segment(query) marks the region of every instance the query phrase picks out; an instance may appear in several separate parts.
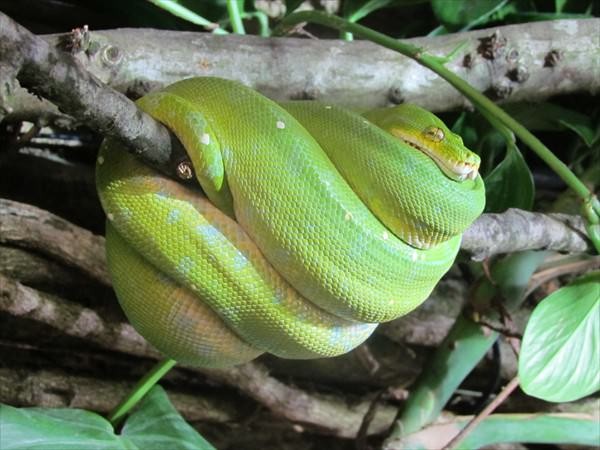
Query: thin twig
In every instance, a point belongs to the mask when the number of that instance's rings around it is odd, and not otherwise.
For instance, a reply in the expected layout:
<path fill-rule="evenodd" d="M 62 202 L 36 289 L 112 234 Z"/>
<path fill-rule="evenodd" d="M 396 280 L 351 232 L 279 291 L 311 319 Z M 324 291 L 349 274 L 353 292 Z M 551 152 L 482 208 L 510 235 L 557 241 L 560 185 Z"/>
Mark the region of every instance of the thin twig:
<path fill-rule="evenodd" d="M 463 428 L 442 450 L 454 450 L 470 432 L 477 427 L 477 425 L 493 412 L 519 385 L 519 381 L 518 377 L 514 377 L 505 387 L 492 402 L 488 405 Z"/>
<path fill-rule="evenodd" d="M 356 437 L 355 446 L 357 450 L 367 450 L 368 448 L 367 443 L 368 429 L 375 416 L 376 411 L 377 407 L 383 396 L 386 391 L 385 388 L 377 393 L 370 404 L 368 409 L 363 418 L 359 429 Z"/>
<path fill-rule="evenodd" d="M 474 322 L 490 329 L 497 332 L 502 335 L 508 338 L 522 339 L 522 334 L 521 334 L 514 330 L 514 325 L 512 321 L 506 326 L 502 326 L 496 325 L 484 319 L 484 318 L 479 317 L 477 318 L 471 318 Z"/>
<path fill-rule="evenodd" d="M 577 260 L 573 261 L 573 256 L 562 258 L 568 260 L 564 262 L 559 261 L 557 265 L 545 268 L 535 273 L 530 280 L 526 291 L 524 295 L 528 296 L 541 285 L 557 277 L 565 275 L 571 275 L 583 273 L 592 270 L 600 268 L 600 256 L 579 255 Z"/>

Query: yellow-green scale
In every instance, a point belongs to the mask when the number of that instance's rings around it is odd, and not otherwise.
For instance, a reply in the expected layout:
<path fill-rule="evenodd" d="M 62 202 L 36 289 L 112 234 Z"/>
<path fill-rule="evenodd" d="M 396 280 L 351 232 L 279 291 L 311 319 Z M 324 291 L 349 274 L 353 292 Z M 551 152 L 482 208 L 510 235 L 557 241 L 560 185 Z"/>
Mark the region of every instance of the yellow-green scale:
<path fill-rule="evenodd" d="M 348 319 L 375 322 L 387 321 L 410 311 L 424 300 L 452 263 L 458 249 L 459 237 L 427 251 L 418 250 L 397 239 L 368 209 L 338 172 L 314 139 L 296 120 L 278 105 L 250 89 L 242 88 L 236 83 L 214 78 L 201 78 L 172 84 L 162 92 L 182 97 L 204 115 L 215 136 L 210 137 L 220 144 L 226 176 L 233 197 L 236 218 L 267 258 L 302 295 L 330 312 Z M 347 258 L 347 249 L 360 244 L 364 250 L 359 258 Z M 189 129 L 179 133 L 203 132 Z M 352 217 L 350 221 L 346 219 L 348 211 Z"/>
<path fill-rule="evenodd" d="M 103 162 L 97 169 L 97 182 L 102 195 L 103 206 L 111 222 L 125 241 L 139 252 L 147 262 L 195 294 L 199 301 L 205 301 L 228 325 L 242 339 L 263 351 L 290 358 L 307 358 L 342 354 L 364 341 L 376 327 L 372 324 L 352 323 L 329 314 L 299 296 L 274 270 L 239 226 L 219 211 L 204 198 L 173 181 L 158 175 L 108 140 L 104 145 L 99 156 Z M 144 280 L 133 267 L 121 264 L 127 270 L 130 283 L 156 285 L 156 278 Z M 121 302 L 126 304 L 131 299 L 126 295 L 120 295 Z M 165 300 L 157 298 L 148 298 L 149 303 Z M 114 253 L 112 260 L 118 259 L 118 253 Z M 120 285 L 115 285 L 118 295 Z"/>
<path fill-rule="evenodd" d="M 230 81 L 212 78 L 187 79 L 139 100 L 140 107 L 171 128 L 187 149 L 202 187 L 218 209 L 199 194 L 161 176 L 135 160 L 109 139 L 99 155 L 97 174 L 98 191 L 112 228 L 108 234 L 109 262 L 119 298 L 133 323 L 144 329 L 150 340 L 169 356 L 206 365 L 224 365 L 245 361 L 262 350 L 293 359 L 342 354 L 364 341 L 379 323 L 403 315 L 421 303 L 453 262 L 460 242 L 460 234 L 428 250 L 419 250 L 397 238 L 370 210 L 392 211 L 393 218 L 401 214 L 394 204 L 387 206 L 395 197 L 414 199 L 424 205 L 408 207 L 423 213 L 427 221 L 438 224 L 438 216 L 445 214 L 436 197 L 427 199 L 426 192 L 443 195 L 448 182 L 430 159 L 412 151 L 398 161 L 385 152 L 395 150 L 396 141 L 355 115 L 341 111 L 309 110 L 309 117 L 317 121 L 316 140 L 288 112 L 256 92 Z M 338 171 L 316 141 L 335 144 L 337 153 L 352 169 L 348 182 L 338 172 L 349 172 L 341 165 Z M 369 187 L 352 190 L 368 170 L 383 173 L 383 191 L 371 192 Z M 475 210 L 482 208 L 483 187 L 479 178 L 461 185 L 464 190 L 475 190 Z M 181 306 L 158 307 L 152 312 L 152 305 L 178 301 L 177 295 L 167 294 L 173 285 L 183 298 Z M 221 336 L 229 328 L 233 334 L 212 352 L 213 336 Z M 205 302 L 218 317 L 202 318 L 207 310 L 200 302 Z M 359 197 L 375 199 L 367 207 Z M 213 359 L 223 350 L 223 362 Z M 464 208 L 466 197 L 455 204 Z M 125 255 L 128 248 L 137 256 Z M 345 150 L 358 145 L 354 153 Z M 237 223 L 222 213 L 236 217 Z"/>

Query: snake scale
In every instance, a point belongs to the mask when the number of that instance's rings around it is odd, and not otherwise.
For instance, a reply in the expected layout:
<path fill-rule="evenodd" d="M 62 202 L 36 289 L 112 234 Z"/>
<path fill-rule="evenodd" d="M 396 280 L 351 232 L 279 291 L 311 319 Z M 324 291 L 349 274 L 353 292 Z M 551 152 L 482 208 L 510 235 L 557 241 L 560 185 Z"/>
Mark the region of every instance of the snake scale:
<path fill-rule="evenodd" d="M 109 268 L 117 296 L 129 320 L 146 339 L 170 358 L 192 365 L 224 367 L 247 362 L 265 351 L 286 358 L 317 358 L 342 354 L 361 344 L 380 323 L 404 315 L 424 301 L 455 259 L 464 229 L 481 213 L 484 205 L 484 185 L 477 171 L 480 160 L 437 117 L 415 106 L 405 105 L 360 115 L 335 106 L 314 102 L 276 103 L 237 82 L 208 77 L 183 80 L 137 100 L 140 108 L 170 128 L 184 145 L 203 193 L 167 178 L 136 160 L 113 139 L 106 139 L 97 159 L 97 187 L 107 218 L 106 243 Z"/>

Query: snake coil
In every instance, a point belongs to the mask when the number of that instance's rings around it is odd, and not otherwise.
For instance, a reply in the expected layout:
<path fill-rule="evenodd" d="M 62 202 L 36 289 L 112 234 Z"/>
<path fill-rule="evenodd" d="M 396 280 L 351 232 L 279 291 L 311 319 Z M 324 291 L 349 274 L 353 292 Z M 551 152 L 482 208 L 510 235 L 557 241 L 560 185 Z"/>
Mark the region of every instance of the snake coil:
<path fill-rule="evenodd" d="M 205 196 L 197 190 L 185 187 L 141 164 L 112 139 L 105 140 L 97 159 L 97 187 L 107 218 L 107 257 L 115 291 L 130 322 L 152 344 L 172 359 L 196 366 L 225 367 L 248 361 L 266 351 L 285 358 L 311 358 L 339 355 L 361 344 L 380 323 L 407 313 L 420 304 L 451 265 L 459 248 L 462 231 L 483 211 L 484 186 L 476 171 L 479 160 L 433 115 L 415 107 L 373 113 L 367 118 L 333 106 L 311 102 L 296 102 L 280 105 L 237 83 L 217 78 L 192 78 L 141 98 L 137 105 L 171 129 L 185 146 Z M 431 154 L 425 155 L 420 147 L 424 141 Z M 401 129 L 408 129 L 407 136 L 398 137 Z"/>

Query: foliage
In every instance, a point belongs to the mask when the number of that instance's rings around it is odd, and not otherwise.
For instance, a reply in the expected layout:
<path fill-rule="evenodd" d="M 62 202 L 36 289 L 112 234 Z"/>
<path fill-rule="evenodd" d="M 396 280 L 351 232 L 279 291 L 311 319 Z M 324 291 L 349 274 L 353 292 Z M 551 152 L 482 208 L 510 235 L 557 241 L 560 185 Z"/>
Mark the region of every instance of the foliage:
<path fill-rule="evenodd" d="M 144 398 L 139 407 L 126 421 L 120 433 L 116 433 L 109 421 L 94 413 L 80 409 L 24 408 L 16 408 L 0 404 L 0 447 L 4 450 L 36 449 L 87 450 L 130 450 L 154 448 L 188 449 L 193 450 L 214 450 L 214 448 L 189 425 L 184 420 L 171 404 L 165 392 L 160 386 L 156 385 Z"/>
<path fill-rule="evenodd" d="M 528 323 L 525 331 L 519 363 L 519 373 L 522 389 L 530 395 L 549 401 L 560 402 L 573 401 L 600 390 L 600 361 L 598 357 L 600 350 L 600 272 L 594 272 L 578 279 L 547 297 L 537 306 Z"/>

